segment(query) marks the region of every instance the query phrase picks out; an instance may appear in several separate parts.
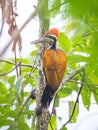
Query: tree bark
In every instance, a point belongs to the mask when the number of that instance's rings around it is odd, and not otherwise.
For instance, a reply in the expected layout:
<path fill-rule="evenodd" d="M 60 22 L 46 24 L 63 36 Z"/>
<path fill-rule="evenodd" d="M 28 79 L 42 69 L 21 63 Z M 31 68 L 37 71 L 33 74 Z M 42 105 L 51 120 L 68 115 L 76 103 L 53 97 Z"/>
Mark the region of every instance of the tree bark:
<path fill-rule="evenodd" d="M 44 52 L 47 47 L 47 44 L 44 44 L 40 43 L 38 49 L 38 73 L 39 83 L 38 88 L 36 92 L 36 105 L 37 111 L 41 106 L 41 100 L 43 92 L 45 88 L 45 77 L 43 71 L 42 65 L 41 62 L 42 56 Z M 38 5 L 39 9 L 38 7 L 39 24 L 40 25 L 39 28 L 39 33 L 40 31 L 39 35 L 40 37 L 44 35 L 44 34 L 49 28 L 49 24 L 48 9 L 48 0 L 38 0 Z M 48 108 L 43 108 L 43 106 L 40 114 L 37 114 L 37 121 L 36 125 L 37 124 L 36 126 L 37 130 L 48 130 L 48 126 L 49 114 Z"/>

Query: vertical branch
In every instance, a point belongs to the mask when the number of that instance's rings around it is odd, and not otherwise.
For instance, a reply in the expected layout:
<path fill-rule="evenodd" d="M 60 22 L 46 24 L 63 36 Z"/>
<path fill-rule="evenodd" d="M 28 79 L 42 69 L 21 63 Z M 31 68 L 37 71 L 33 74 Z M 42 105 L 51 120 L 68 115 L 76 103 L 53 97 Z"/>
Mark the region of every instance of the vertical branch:
<path fill-rule="evenodd" d="M 48 9 L 48 0 L 38 0 L 38 4 L 40 5 L 38 14 L 39 18 L 40 28 L 40 35 L 44 35 L 44 34 L 49 28 L 49 23 L 50 23 Z"/>
<path fill-rule="evenodd" d="M 39 51 L 38 62 L 38 72 L 39 84 L 38 88 L 36 92 L 36 106 L 38 109 L 41 105 L 41 100 L 42 96 L 45 86 L 45 77 L 43 71 L 42 65 L 41 62 L 42 56 L 47 46 L 45 43 L 45 45 L 43 44 L 39 44 L 38 51 Z M 39 0 L 38 3 L 39 8 L 38 13 L 40 25 L 39 29 L 40 33 L 39 35 L 41 36 L 47 31 L 49 27 L 49 23 L 48 10 L 48 0 Z M 48 130 L 48 126 L 49 112 L 47 108 L 42 108 L 41 113 L 39 114 L 37 114 L 37 130 Z"/>

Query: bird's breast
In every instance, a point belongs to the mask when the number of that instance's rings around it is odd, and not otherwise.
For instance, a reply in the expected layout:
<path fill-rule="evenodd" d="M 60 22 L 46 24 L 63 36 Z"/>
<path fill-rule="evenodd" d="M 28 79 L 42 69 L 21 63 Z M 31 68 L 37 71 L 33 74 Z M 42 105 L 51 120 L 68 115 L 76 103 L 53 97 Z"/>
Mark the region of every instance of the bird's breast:
<path fill-rule="evenodd" d="M 51 88 L 51 89 L 56 90 L 57 90 L 59 86 L 61 81 L 62 81 L 63 76 L 66 69 L 67 58 L 66 53 L 59 49 L 55 50 L 54 49 L 50 49 L 45 51 L 43 56 L 42 59 L 42 63 L 45 75 L 47 82 Z"/>

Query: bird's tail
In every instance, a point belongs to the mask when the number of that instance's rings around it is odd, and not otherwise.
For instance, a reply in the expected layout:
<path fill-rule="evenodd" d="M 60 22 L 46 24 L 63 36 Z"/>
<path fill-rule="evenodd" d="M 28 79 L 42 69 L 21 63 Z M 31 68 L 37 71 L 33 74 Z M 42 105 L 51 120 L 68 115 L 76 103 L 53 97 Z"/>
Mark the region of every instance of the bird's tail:
<path fill-rule="evenodd" d="M 51 89 L 49 85 L 47 84 L 43 93 L 41 103 L 42 103 L 42 107 L 48 107 L 49 106 L 51 101 L 52 101 L 55 91 Z"/>

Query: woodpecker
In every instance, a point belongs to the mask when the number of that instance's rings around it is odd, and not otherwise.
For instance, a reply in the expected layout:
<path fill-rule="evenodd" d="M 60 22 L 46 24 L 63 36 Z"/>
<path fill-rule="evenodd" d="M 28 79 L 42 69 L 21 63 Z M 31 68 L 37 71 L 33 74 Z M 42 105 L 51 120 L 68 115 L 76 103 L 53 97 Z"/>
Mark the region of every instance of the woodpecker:
<path fill-rule="evenodd" d="M 60 49 L 57 49 L 56 44 L 57 44 L 57 40 L 59 35 L 59 32 L 57 28 L 53 28 L 51 29 L 45 33 L 44 38 L 48 38 L 52 40 L 52 45 L 48 49 L 44 51 L 44 53 L 42 57 L 42 65 L 46 80 L 46 85 L 45 89 L 43 93 L 41 102 L 43 107 L 46 107 L 50 105 L 50 103 L 52 100 L 55 93 L 59 87 L 59 86 L 62 81 L 62 79 L 66 69 L 67 60 L 67 56 L 65 52 Z"/>

